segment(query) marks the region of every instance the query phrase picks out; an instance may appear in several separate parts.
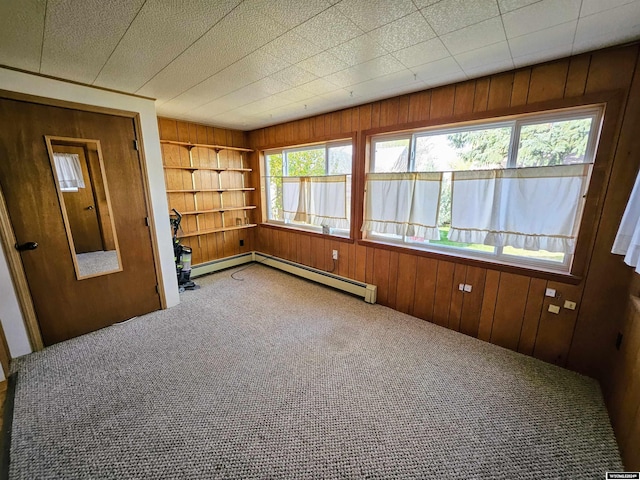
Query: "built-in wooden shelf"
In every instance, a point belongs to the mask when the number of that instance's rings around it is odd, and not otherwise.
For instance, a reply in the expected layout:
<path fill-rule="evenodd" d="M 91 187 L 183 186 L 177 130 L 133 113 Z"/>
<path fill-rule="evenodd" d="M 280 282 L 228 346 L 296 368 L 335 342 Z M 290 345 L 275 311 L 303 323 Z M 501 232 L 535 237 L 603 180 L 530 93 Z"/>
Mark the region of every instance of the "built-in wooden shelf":
<path fill-rule="evenodd" d="M 223 167 L 198 167 L 192 166 L 194 167 L 188 166 L 164 166 L 163 168 L 166 170 L 179 170 L 194 171 L 203 170 L 221 172 L 225 171 L 244 172 L 250 172 L 253 170 L 250 168 L 245 168 Z"/>
<path fill-rule="evenodd" d="M 239 211 L 255 209 L 257 206 L 243 206 L 239 207 L 233 207 L 221 208 L 201 210 L 187 211 L 179 212 L 183 215 L 195 215 L 209 213 L 222 213 L 232 211 Z M 172 214 L 172 212 L 169 213 Z"/>
<path fill-rule="evenodd" d="M 209 234 L 213 233 L 217 233 L 243 229 L 255 227 L 258 226 L 255 224 L 246 224 L 238 226 L 232 226 L 216 228 L 214 229 L 200 230 L 196 232 L 184 233 L 178 235 L 178 238 L 182 238 L 191 237 Z"/>
<path fill-rule="evenodd" d="M 243 191 L 252 191 L 256 188 L 218 188 L 216 189 L 191 189 L 171 190 L 167 190 L 167 193 L 188 193 L 209 192 L 220 192 Z"/>
<path fill-rule="evenodd" d="M 206 148 L 217 150 L 227 150 L 245 152 L 253 152 L 253 150 L 251 149 L 240 147 L 235 147 L 218 145 L 210 144 L 202 144 L 196 143 L 184 142 L 165 140 L 160 140 L 160 144 L 168 144 L 182 146 L 186 147 L 191 149 L 195 147 Z"/>

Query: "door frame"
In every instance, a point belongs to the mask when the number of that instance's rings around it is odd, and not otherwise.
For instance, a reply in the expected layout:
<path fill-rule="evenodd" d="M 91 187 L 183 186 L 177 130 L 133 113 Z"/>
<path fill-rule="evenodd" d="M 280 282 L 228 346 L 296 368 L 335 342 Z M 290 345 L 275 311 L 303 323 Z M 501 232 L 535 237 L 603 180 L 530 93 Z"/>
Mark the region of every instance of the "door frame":
<path fill-rule="evenodd" d="M 164 284 L 161 272 L 160 256 L 157 241 L 157 231 L 155 219 L 152 207 L 148 174 L 140 116 L 139 112 L 134 112 L 66 101 L 8 91 L 0 89 L 0 98 L 95 113 L 99 113 L 128 118 L 133 120 L 135 139 L 138 145 L 138 160 L 141 170 L 143 191 L 147 213 L 149 220 L 149 229 L 157 286 L 161 309 L 167 308 Z M 0 185 L 0 241 L 5 252 L 10 274 L 24 321 L 31 347 L 34 352 L 42 350 L 44 346 L 41 332 L 27 280 L 19 252 L 15 249 L 16 239 L 10 219 L 3 192 Z"/>

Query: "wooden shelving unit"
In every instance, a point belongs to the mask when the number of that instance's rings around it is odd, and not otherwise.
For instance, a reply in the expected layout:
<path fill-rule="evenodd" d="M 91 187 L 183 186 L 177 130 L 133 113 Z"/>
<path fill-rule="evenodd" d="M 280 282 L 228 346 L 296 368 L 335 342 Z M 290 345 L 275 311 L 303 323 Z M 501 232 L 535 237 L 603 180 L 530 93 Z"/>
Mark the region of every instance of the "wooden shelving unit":
<path fill-rule="evenodd" d="M 164 165 L 165 171 L 177 170 L 189 172 L 191 180 L 191 188 L 173 189 L 168 189 L 169 201 L 169 207 L 172 208 L 170 194 L 180 193 L 193 195 L 193 209 L 179 212 L 183 215 L 195 216 L 196 230 L 179 234 L 179 238 L 196 237 L 200 240 L 200 236 L 215 233 L 221 233 L 255 227 L 256 223 L 251 223 L 248 213 L 257 207 L 253 205 L 247 205 L 246 193 L 256 190 L 254 188 L 245 186 L 245 174 L 253 170 L 244 166 L 244 153 L 254 151 L 247 148 L 225 146 L 221 145 L 193 143 L 165 140 L 160 140 L 161 144 L 175 145 L 186 148 L 189 154 L 189 165 Z M 193 148 L 201 148 L 215 151 L 215 165 L 195 165 L 192 153 Z M 208 188 L 199 186 L 197 180 L 197 174 L 200 171 L 217 173 L 218 188 Z M 220 152 L 226 150 L 240 153 L 240 166 L 222 166 L 220 160 Z M 220 226 L 215 228 L 201 228 L 201 217 L 208 214 L 218 214 Z M 241 186 L 224 186 L 222 174 L 226 172 L 239 174 L 241 178 Z M 200 206 L 204 203 L 201 194 L 209 194 L 218 193 L 217 207 L 213 208 L 205 208 Z M 224 193 L 235 192 L 242 193 L 242 201 L 239 205 L 237 200 L 230 205 L 226 205 Z M 228 212 L 236 212 L 241 215 L 235 218 L 235 224 L 228 225 L 224 215 Z"/>

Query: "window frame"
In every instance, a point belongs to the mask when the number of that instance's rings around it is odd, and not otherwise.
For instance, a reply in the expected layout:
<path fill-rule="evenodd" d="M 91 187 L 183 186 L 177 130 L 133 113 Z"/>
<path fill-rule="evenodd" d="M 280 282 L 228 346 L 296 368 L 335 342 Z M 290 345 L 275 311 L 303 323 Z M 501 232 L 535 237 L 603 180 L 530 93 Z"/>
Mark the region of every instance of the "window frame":
<path fill-rule="evenodd" d="M 591 118 L 592 122 L 586 147 L 584 164 L 592 164 L 592 170 L 587 182 L 587 191 L 579 207 L 578 217 L 579 221 L 578 240 L 582 231 L 588 195 L 591 189 L 593 171 L 598 153 L 598 147 L 604 127 L 606 103 L 595 103 L 556 108 L 551 108 L 507 115 L 431 125 L 421 128 L 380 132 L 373 131 L 365 132 L 367 140 L 365 154 L 368 159 L 364 172 L 370 172 L 375 166 L 375 146 L 377 142 L 409 139 L 409 152 L 406 172 L 416 172 L 416 143 L 419 137 L 427 137 L 434 134 L 441 135 L 463 131 L 470 131 L 511 126 L 511 136 L 505 169 L 520 168 L 517 164 L 521 132 L 523 126 L 540 124 L 546 121 L 559 122 L 574 119 Z M 386 235 L 378 235 L 367 232 L 361 232 L 361 238 L 365 241 L 422 251 L 438 256 L 443 255 L 472 261 L 487 262 L 512 267 L 563 275 L 574 275 L 574 265 L 578 250 L 572 255 L 565 254 L 563 262 L 513 255 L 503 253 L 504 247 L 495 247 L 492 253 L 472 249 L 409 241 L 407 237 L 400 239 L 391 238 Z M 363 213 L 365 207 L 363 198 Z"/>
<path fill-rule="evenodd" d="M 326 236 L 330 236 L 338 240 L 352 240 L 352 234 L 354 226 L 353 217 L 354 171 L 356 148 L 356 144 L 353 137 L 346 137 L 342 136 L 336 139 L 329 139 L 318 142 L 272 147 L 262 150 L 260 170 L 265 174 L 261 176 L 265 181 L 263 198 L 264 202 L 263 215 L 263 224 L 301 231 Z M 293 223 L 282 220 L 270 218 L 271 212 L 271 192 L 269 186 L 268 156 L 274 154 L 282 154 L 283 169 L 282 176 L 287 176 L 289 167 L 287 153 L 316 149 L 324 145 L 324 161 L 325 176 L 336 175 L 346 175 L 351 177 L 351 190 L 350 194 L 351 202 L 347 207 L 350 213 L 350 229 L 341 229 L 331 228 L 329 233 L 323 232 L 322 226 L 300 223 Z M 329 174 L 329 148 L 351 145 L 351 174 Z"/>

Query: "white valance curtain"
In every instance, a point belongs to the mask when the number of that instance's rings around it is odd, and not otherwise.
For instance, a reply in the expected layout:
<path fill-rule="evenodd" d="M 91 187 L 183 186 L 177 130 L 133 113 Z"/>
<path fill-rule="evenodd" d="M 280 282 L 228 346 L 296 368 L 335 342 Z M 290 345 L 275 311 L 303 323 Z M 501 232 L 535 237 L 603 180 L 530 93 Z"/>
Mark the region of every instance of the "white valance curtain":
<path fill-rule="evenodd" d="M 639 172 L 634 186 L 621 221 L 611 252 L 615 254 L 624 255 L 624 262 L 628 265 L 635 267 L 636 272 L 640 273 L 640 174 Z"/>
<path fill-rule="evenodd" d="M 371 231 L 379 233 L 386 233 L 404 236 L 420 237 L 430 240 L 439 240 L 439 231 L 437 227 L 437 223 L 442 177 L 442 173 L 438 172 L 428 173 L 368 173 L 366 177 L 365 216 L 362 231 Z"/>
<path fill-rule="evenodd" d="M 581 164 L 530 168 L 452 172 L 452 187 L 451 226 L 448 237 L 451 241 L 499 246 L 508 246 L 529 250 L 543 250 L 568 254 L 574 253 L 582 202 L 591 165 Z"/>
<path fill-rule="evenodd" d="M 332 175 L 330 176 L 294 177 L 282 177 L 283 199 L 283 211 L 285 220 L 346 229 L 350 228 L 350 175 Z"/>
<path fill-rule="evenodd" d="M 78 154 L 58 153 L 54 153 L 54 160 L 57 176 L 61 190 L 76 190 L 79 188 L 85 188 L 85 184 Z"/>

